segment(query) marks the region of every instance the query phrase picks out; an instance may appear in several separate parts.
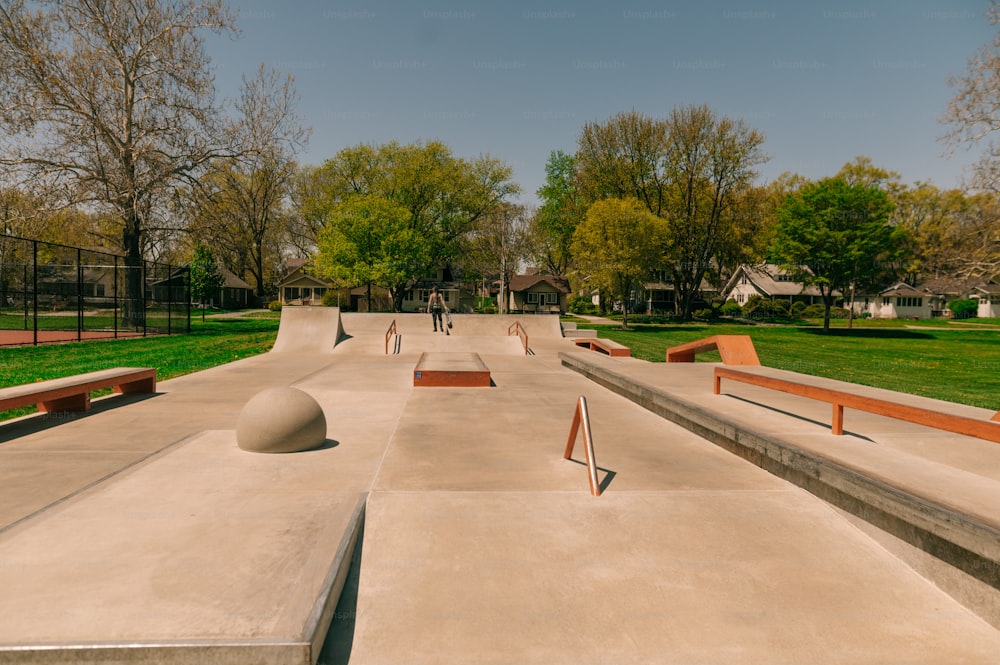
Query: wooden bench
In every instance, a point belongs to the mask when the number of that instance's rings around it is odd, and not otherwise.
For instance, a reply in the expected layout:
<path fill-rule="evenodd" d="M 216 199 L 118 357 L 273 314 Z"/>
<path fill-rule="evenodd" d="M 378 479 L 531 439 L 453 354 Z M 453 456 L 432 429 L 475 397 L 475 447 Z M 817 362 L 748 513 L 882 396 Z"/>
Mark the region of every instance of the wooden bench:
<path fill-rule="evenodd" d="M 90 392 L 111 387 L 117 393 L 123 394 L 156 392 L 156 369 L 120 367 L 5 388 L 0 388 L 0 411 L 4 411 L 35 404 L 40 412 L 46 413 L 56 411 L 86 411 L 90 409 Z"/>
<path fill-rule="evenodd" d="M 858 395 L 848 392 L 770 376 L 765 376 L 751 372 L 716 366 L 714 373 L 714 394 L 721 394 L 721 379 L 728 379 L 829 403 L 833 406 L 831 432 L 836 435 L 843 434 L 843 411 L 845 407 L 906 421 L 946 431 L 1000 443 L 1000 411 L 989 421 L 945 413 L 929 409 L 901 404 L 880 398 Z"/>
<path fill-rule="evenodd" d="M 586 347 L 593 351 L 602 352 L 610 356 L 619 357 L 630 357 L 631 353 L 630 348 L 608 339 L 593 337 L 595 338 L 575 338 L 574 342 L 576 346 L 582 347 Z"/>
<path fill-rule="evenodd" d="M 761 364 L 756 353 L 752 340 L 748 335 L 717 335 L 711 337 L 668 348 L 666 352 L 666 362 L 695 362 L 695 354 L 704 352 L 718 350 L 724 365 L 732 365 L 757 366 Z"/>

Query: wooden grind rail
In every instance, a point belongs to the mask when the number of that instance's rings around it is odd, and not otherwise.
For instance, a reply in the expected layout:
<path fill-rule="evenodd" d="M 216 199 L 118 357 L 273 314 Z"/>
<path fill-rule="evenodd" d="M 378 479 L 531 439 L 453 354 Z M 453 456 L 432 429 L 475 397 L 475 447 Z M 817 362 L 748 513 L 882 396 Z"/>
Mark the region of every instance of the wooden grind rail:
<path fill-rule="evenodd" d="M 721 394 L 721 380 L 724 378 L 830 403 L 833 407 L 831 431 L 836 435 L 843 435 L 843 411 L 845 407 L 880 415 L 955 433 L 1000 443 L 1000 411 L 989 420 L 982 420 L 940 412 L 929 409 L 900 404 L 878 398 L 861 396 L 838 390 L 820 387 L 724 367 L 716 367 L 714 371 L 714 394 Z"/>

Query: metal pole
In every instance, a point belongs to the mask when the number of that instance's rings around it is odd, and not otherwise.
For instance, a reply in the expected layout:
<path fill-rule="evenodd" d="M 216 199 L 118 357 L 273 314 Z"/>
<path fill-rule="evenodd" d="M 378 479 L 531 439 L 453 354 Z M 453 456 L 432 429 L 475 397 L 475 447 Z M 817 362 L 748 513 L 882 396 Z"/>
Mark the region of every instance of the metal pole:
<path fill-rule="evenodd" d="M 33 263 L 32 267 L 33 273 L 33 345 L 38 345 L 38 270 L 37 266 L 38 258 L 38 245 L 37 241 L 32 241 L 33 251 Z"/>
<path fill-rule="evenodd" d="M 82 250 L 77 247 L 77 341 L 81 341 L 82 337 L 84 308 L 83 283 Z"/>

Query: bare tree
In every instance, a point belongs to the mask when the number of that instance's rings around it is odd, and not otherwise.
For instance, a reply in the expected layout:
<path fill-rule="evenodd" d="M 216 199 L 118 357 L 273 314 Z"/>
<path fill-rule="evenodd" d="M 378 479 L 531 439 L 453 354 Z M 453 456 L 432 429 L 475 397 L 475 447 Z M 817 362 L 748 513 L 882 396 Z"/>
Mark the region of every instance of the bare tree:
<path fill-rule="evenodd" d="M 963 76 L 949 78 L 949 86 L 956 88 L 956 94 L 950 101 L 941 121 L 952 126 L 944 138 L 952 149 L 962 144 L 971 146 L 1000 130 L 1000 31 L 989 44 L 980 48 L 968 60 L 967 71 Z M 973 184 L 978 188 L 996 192 L 1000 190 L 1000 145 L 991 140 L 987 145 L 985 153 L 976 166 Z M 993 0 L 986 15 L 992 25 L 1000 26 L 1000 2 Z"/>
<path fill-rule="evenodd" d="M 37 187 L 47 184 L 68 204 L 83 203 L 113 213 L 120 221 L 121 243 L 127 267 L 125 325 L 142 325 L 142 273 L 143 241 L 154 205 L 166 199 L 169 192 L 198 174 L 206 164 L 227 150 L 220 144 L 212 73 L 200 33 L 205 30 L 221 33 L 234 30 L 234 17 L 220 0 L 175 0 L 1 0 L 0 11 L 0 163 L 17 169 Z"/>
<path fill-rule="evenodd" d="M 483 276 L 498 275 L 500 280 L 500 290 L 498 298 L 499 313 L 505 313 L 509 284 L 519 268 L 523 259 L 529 254 L 529 232 L 528 213 L 523 206 L 511 203 L 501 203 L 484 215 L 479 222 L 478 228 L 467 239 L 466 249 L 463 253 L 463 265 L 467 271 L 473 271 Z"/>
<path fill-rule="evenodd" d="M 292 77 L 267 69 L 262 63 L 252 79 L 244 78 L 241 93 L 236 105 L 237 115 L 226 129 L 236 156 L 221 163 L 194 188 L 195 213 L 191 230 L 196 237 L 226 250 L 221 253 L 228 268 L 236 274 L 249 274 L 255 283 L 255 293 L 260 298 L 267 290 L 266 267 L 269 261 L 268 250 L 284 233 L 282 226 L 290 217 L 285 209 L 296 173 L 295 155 L 305 146 L 310 130 L 304 126 L 296 113 L 298 98 Z"/>

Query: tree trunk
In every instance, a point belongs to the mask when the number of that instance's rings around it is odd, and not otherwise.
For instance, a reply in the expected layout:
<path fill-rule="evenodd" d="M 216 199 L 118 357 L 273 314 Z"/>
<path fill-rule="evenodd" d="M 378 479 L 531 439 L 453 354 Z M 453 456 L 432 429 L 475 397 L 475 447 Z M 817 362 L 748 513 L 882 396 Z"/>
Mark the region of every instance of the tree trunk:
<path fill-rule="evenodd" d="M 122 323 L 124 327 L 138 330 L 144 327 L 145 320 L 145 308 L 143 276 L 143 262 L 141 252 L 141 239 L 142 233 L 141 224 L 137 214 L 133 211 L 127 211 L 124 216 L 123 239 L 123 248 L 125 252 L 125 295 L 122 310 Z"/>

